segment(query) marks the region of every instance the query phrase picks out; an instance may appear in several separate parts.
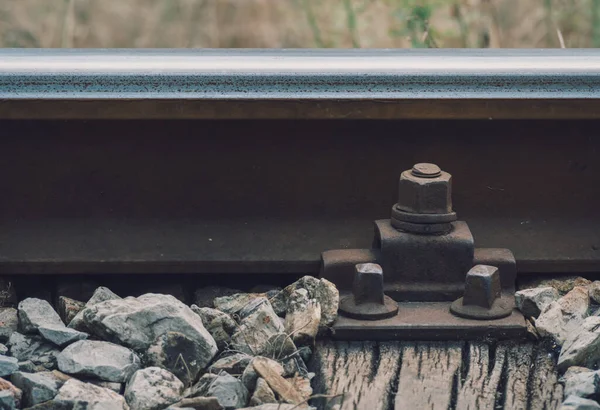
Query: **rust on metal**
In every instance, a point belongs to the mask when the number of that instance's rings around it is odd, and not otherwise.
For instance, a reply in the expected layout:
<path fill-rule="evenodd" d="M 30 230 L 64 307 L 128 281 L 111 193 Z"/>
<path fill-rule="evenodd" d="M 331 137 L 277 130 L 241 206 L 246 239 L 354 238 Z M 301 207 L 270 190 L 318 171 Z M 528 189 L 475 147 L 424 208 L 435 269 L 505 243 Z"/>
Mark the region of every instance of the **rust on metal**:
<path fill-rule="evenodd" d="M 378 320 L 395 316 L 398 311 L 398 305 L 393 299 L 384 294 L 383 271 L 380 265 L 373 263 L 365 263 L 355 265 L 355 272 L 352 293 L 340 300 L 340 313 L 350 318 L 366 320 Z"/>
<path fill-rule="evenodd" d="M 453 314 L 470 319 L 491 320 L 509 316 L 513 309 L 514 305 L 511 301 L 515 298 L 513 293 L 503 293 L 500 280 L 499 270 L 496 266 L 482 265 L 475 265 L 466 275 L 464 296 L 453 302 L 450 309 Z"/>
<path fill-rule="evenodd" d="M 477 320 L 479 324 L 468 325 L 495 328 L 495 321 L 513 314 L 516 273 L 514 257 L 508 249 L 485 249 L 476 251 L 472 234 L 466 222 L 457 220 L 452 207 L 451 188 L 452 176 L 434 164 L 421 163 L 401 174 L 397 204 L 392 208 L 392 219 L 375 221 L 375 236 L 372 250 L 349 250 L 327 251 L 323 253 L 322 276 L 332 281 L 342 289 L 353 289 L 353 294 L 343 300 L 341 310 L 343 315 L 357 319 L 368 319 L 368 315 L 356 315 L 365 292 L 372 292 L 371 297 L 378 301 L 382 299 L 381 287 L 389 297 L 399 302 L 444 302 L 449 313 L 463 318 Z M 365 286 L 362 268 L 376 266 L 381 286 Z M 420 329 L 431 329 L 433 318 L 414 324 L 412 330 L 418 334 Z M 393 331 L 385 330 L 378 324 L 371 329 L 367 321 L 364 328 L 389 335 Z M 400 307 L 398 314 L 389 317 L 400 317 L 405 314 Z M 382 310 L 383 303 L 379 302 L 375 306 Z M 412 309 L 418 309 L 419 303 L 415 303 Z M 353 276 L 354 282 L 348 283 Z"/>

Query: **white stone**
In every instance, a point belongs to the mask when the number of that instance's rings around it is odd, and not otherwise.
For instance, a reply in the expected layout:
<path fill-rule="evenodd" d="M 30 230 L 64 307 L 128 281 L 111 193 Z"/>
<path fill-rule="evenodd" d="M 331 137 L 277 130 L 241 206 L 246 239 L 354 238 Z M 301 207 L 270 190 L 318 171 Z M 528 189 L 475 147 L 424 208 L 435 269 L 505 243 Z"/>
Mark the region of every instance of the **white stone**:
<path fill-rule="evenodd" d="M 592 368 L 598 363 L 600 363 L 600 317 L 596 316 L 592 316 L 585 319 L 577 330 L 571 333 L 563 345 L 558 360 L 558 367 L 561 371 L 565 371 L 569 366 L 580 366 Z"/>
<path fill-rule="evenodd" d="M 320 279 L 310 276 L 305 276 L 288 286 L 272 298 L 270 300 L 276 313 L 282 316 L 287 310 L 287 301 L 291 294 L 297 289 L 306 289 L 310 299 L 316 299 L 321 308 L 321 317 L 320 326 L 331 326 L 337 317 L 339 305 L 339 292 L 333 283 L 325 279 Z"/>
<path fill-rule="evenodd" d="M 0 390 L 0 409 L 12 410 L 16 410 L 17 409 L 17 405 L 14 396 L 10 391 L 6 390 L 2 390 L 1 392 Z"/>
<path fill-rule="evenodd" d="M 0 377 L 8 376 L 18 371 L 18 361 L 16 358 L 2 355 L 0 355 Z"/>
<path fill-rule="evenodd" d="M 600 409 L 600 404 L 599 404 L 593 400 L 583 398 L 571 395 L 567 397 L 563 402 L 559 410 L 596 410 Z"/>
<path fill-rule="evenodd" d="M 16 309 L 12 308 L 0 308 L 0 341 L 3 342 L 8 341 L 13 332 L 16 332 L 18 328 L 18 314 Z"/>
<path fill-rule="evenodd" d="M 249 406 L 258 406 L 263 404 L 272 403 L 277 403 L 277 400 L 273 391 L 269 386 L 267 382 L 262 378 L 258 378 L 256 383 L 256 387 L 250 399 Z"/>
<path fill-rule="evenodd" d="M 252 360 L 242 374 L 241 380 L 245 387 L 250 391 L 255 391 L 257 381 L 259 376 L 252 365 Z M 273 371 L 281 376 L 285 375 L 284 374 L 284 369 L 282 365 L 276 361 L 266 358 L 260 358 L 271 367 Z"/>
<path fill-rule="evenodd" d="M 559 299 L 560 296 L 558 291 L 552 287 L 539 287 L 517 291 L 515 294 L 515 302 L 518 309 L 527 317 L 537 318 L 544 309 L 553 302 Z"/>
<path fill-rule="evenodd" d="M 218 374 L 222 371 L 224 371 L 232 375 L 241 375 L 252 359 L 252 357 L 244 353 L 239 353 L 221 358 L 213 363 L 208 369 L 209 373 Z"/>
<path fill-rule="evenodd" d="M 184 387 L 183 383 L 173 374 L 163 369 L 156 367 L 149 367 L 142 370 L 138 370 L 131 378 L 127 384 L 125 392 L 125 398 L 131 410 L 161 410 L 180 400 Z"/>
<path fill-rule="evenodd" d="M 94 292 L 90 299 L 86 302 L 86 306 L 92 306 L 99 303 L 109 300 L 113 300 L 120 299 L 122 298 L 116 294 L 109 289 L 105 287 L 99 286 Z"/>
<path fill-rule="evenodd" d="M 580 367 L 577 371 L 567 371 L 563 378 L 564 380 L 564 395 L 567 396 L 573 395 L 585 398 L 595 398 L 600 392 L 600 372 L 596 371 L 579 371 Z"/>
<path fill-rule="evenodd" d="M 240 380 L 226 373 L 223 373 L 216 378 L 209 386 L 206 395 L 208 397 L 216 397 L 221 405 L 226 409 L 237 409 L 246 406 L 248 400 L 249 392 Z"/>
<path fill-rule="evenodd" d="M 46 300 L 34 298 L 26 298 L 18 304 L 18 314 L 20 329 L 26 333 L 35 333 L 40 326 L 54 325 L 55 326 L 65 326 L 58 314 Z"/>
<path fill-rule="evenodd" d="M 235 350 L 252 355 L 260 354 L 268 347 L 269 339 L 274 336 L 283 332 L 284 328 L 278 317 L 273 310 L 270 304 L 266 299 L 262 299 L 248 305 L 240 311 L 240 325 L 234 334 L 231 339 L 231 344 Z"/>
<path fill-rule="evenodd" d="M 542 337 L 551 337 L 559 345 L 563 345 L 566 339 L 571 335 L 579 330 L 583 321 L 588 316 L 589 300 L 587 289 L 582 287 L 576 287 L 567 294 L 556 301 L 551 303 L 544 309 L 535 322 L 536 329 Z"/>
<path fill-rule="evenodd" d="M 106 381 L 117 382 L 126 382 L 133 373 L 140 368 L 140 359 L 134 352 L 122 346 L 102 341 L 81 340 L 70 345 L 62 351 L 58 357 L 58 367 L 63 372 L 69 374 L 95 377 Z"/>
<path fill-rule="evenodd" d="M 56 357 L 60 352 L 56 346 L 46 341 L 39 336 L 35 336 L 23 335 L 15 331 L 11 336 L 8 343 L 10 350 L 10 354 L 20 362 L 30 361 L 37 366 L 42 366 L 46 369 L 51 370 L 56 368 Z"/>
<path fill-rule="evenodd" d="M 70 379 L 60 388 L 59 392 L 53 401 L 61 402 L 67 405 L 71 405 L 78 410 L 130 410 L 124 397 L 108 389 L 82 382 L 76 379 Z"/>
<path fill-rule="evenodd" d="M 117 300 L 122 298 L 111 291 L 110 289 L 103 287 L 98 287 L 94 292 L 91 298 L 86 302 L 85 307 L 90 307 L 102 302 L 109 300 Z M 80 331 L 87 332 L 88 330 L 84 322 L 83 315 L 83 309 L 78 312 L 68 325 L 68 327 Z"/>
<path fill-rule="evenodd" d="M 246 305 L 259 299 L 267 299 L 263 294 L 243 293 L 239 293 L 237 294 L 220 297 L 214 299 L 214 303 L 215 309 L 231 315 L 236 314 L 242 310 Z"/>
<path fill-rule="evenodd" d="M 24 407 L 29 407 L 52 399 L 57 395 L 59 388 L 65 383 L 54 377 L 51 372 L 31 373 L 16 372 L 16 373 L 12 375 L 11 380 L 14 385 L 22 390 L 23 394 L 23 398 L 22 399 Z"/>
<path fill-rule="evenodd" d="M 82 332 L 66 327 L 63 325 L 43 325 L 38 328 L 38 330 L 41 336 L 46 340 L 58 346 L 63 347 L 78 340 L 82 340 L 87 339 L 88 335 L 87 333 Z"/>
<path fill-rule="evenodd" d="M 190 385 L 197 377 L 204 368 L 204 364 L 211 359 L 203 356 L 207 353 L 198 343 L 181 333 L 175 332 L 167 332 L 157 338 L 157 340 L 150 346 L 145 355 L 145 362 L 147 366 L 154 366 L 162 368 L 171 372 L 177 376 L 185 385 Z"/>
<path fill-rule="evenodd" d="M 285 320 L 285 332 L 291 336 L 292 340 L 296 346 L 314 346 L 315 338 L 318 332 L 321 316 L 321 308 L 316 299 L 310 299 L 306 289 L 297 289 L 292 292 L 288 299 L 288 305 Z"/>
<path fill-rule="evenodd" d="M 219 311 L 219 310 L 207 307 L 199 307 L 193 304 L 190 309 L 201 318 L 204 326 L 214 339 L 219 349 L 222 350 L 230 343 L 231 337 L 237 329 L 238 325 L 229 314 Z"/>
<path fill-rule="evenodd" d="M 178 332 L 197 342 L 206 353 L 201 360 L 209 360 L 200 364 L 205 367 L 218 351 L 215 341 L 205 328 L 200 317 L 193 312 L 190 308 L 171 295 L 146 294 L 136 298 L 130 297 L 123 299 L 105 301 L 86 308 L 82 311 L 86 326 L 97 335 L 104 339 L 127 346 L 139 351 L 146 350 L 161 335 L 167 332 Z"/>

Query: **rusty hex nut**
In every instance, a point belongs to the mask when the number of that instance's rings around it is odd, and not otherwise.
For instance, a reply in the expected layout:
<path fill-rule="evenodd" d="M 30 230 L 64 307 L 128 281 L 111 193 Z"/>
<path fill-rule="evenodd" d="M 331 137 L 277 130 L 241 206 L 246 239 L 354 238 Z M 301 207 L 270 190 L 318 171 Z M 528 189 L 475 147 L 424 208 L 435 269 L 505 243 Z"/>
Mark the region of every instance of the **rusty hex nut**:
<path fill-rule="evenodd" d="M 435 172 L 428 175 L 423 173 L 422 169 L 429 170 L 440 170 L 433 164 L 417 164 L 410 170 L 404 171 L 401 175 L 399 180 L 398 201 L 396 206 L 399 210 L 410 213 L 421 214 L 447 214 L 452 212 L 451 186 L 452 182 L 452 177 L 449 173 L 442 171 Z"/>

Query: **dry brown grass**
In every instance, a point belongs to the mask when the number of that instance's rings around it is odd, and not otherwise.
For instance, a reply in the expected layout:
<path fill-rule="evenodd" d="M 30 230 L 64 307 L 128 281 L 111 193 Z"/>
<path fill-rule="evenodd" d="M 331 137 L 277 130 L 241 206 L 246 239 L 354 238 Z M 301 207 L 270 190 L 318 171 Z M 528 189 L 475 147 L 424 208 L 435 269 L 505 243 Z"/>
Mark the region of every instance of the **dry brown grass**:
<path fill-rule="evenodd" d="M 600 0 L 285 0 L 0 0 L 0 44 L 5 47 L 176 47 L 212 47 L 216 48 L 249 47 L 279 48 L 284 47 L 361 47 L 365 48 L 404 47 L 559 47 L 563 38 L 565 47 L 587 47 L 600 46 Z"/>

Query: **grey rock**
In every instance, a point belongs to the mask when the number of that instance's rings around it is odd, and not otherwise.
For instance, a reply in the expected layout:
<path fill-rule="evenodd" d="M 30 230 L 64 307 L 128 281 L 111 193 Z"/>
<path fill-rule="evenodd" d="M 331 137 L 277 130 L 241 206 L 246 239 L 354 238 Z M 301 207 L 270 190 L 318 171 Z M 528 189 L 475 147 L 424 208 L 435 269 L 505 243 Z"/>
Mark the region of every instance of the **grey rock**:
<path fill-rule="evenodd" d="M 285 332 L 291 336 L 292 340 L 296 346 L 310 346 L 314 345 L 315 339 L 318 332 L 321 316 L 321 311 L 320 304 L 314 299 L 310 299 L 306 289 L 297 289 L 292 292 L 288 299 L 288 305 L 285 320 Z"/>
<path fill-rule="evenodd" d="M 197 289 L 194 294 L 194 304 L 200 307 L 207 307 L 214 308 L 214 299 L 218 297 L 230 296 L 235 294 L 242 293 L 242 291 L 238 289 L 234 289 L 225 287 L 215 286 L 210 286 Z"/>
<path fill-rule="evenodd" d="M 16 408 L 21 408 L 22 395 L 22 391 L 7 380 L 0 378 L 0 393 L 4 395 L 6 403 L 10 402 L 9 395 L 13 399 L 12 401 L 15 405 Z M 1 404 L 0 409 L 2 409 Z M 0 399 L 0 403 L 2 402 Z"/>
<path fill-rule="evenodd" d="M 231 339 L 231 344 L 235 350 L 252 355 L 262 354 L 260 353 L 269 348 L 268 344 L 271 337 L 284 332 L 284 328 L 272 308 L 270 304 L 266 299 L 262 299 L 260 303 L 251 305 L 252 309 L 247 309 L 244 313 L 241 323 L 237 330 L 233 335 Z"/>
<path fill-rule="evenodd" d="M 517 308 L 527 317 L 537 318 L 544 309 L 551 303 L 559 299 L 560 296 L 558 291 L 552 287 L 537 287 L 539 288 L 534 288 L 517 291 L 515 294 L 515 300 Z"/>
<path fill-rule="evenodd" d="M 313 394 L 313 390 L 311 386 L 310 379 L 304 376 L 296 375 L 286 380 L 288 380 L 292 385 L 294 390 L 298 392 L 304 401 L 308 401 Z"/>
<path fill-rule="evenodd" d="M 263 294 L 239 293 L 232 295 L 215 298 L 214 305 L 216 309 L 229 314 L 232 315 L 236 314 L 242 310 L 246 305 L 254 301 L 258 298 L 266 299 Z"/>
<path fill-rule="evenodd" d="M 85 303 L 63 296 L 60 296 L 57 303 L 58 309 L 58 313 L 64 323 L 69 324 L 78 313 L 85 307 Z"/>
<path fill-rule="evenodd" d="M 574 395 L 579 397 L 596 399 L 600 390 L 600 372 L 596 371 L 591 371 L 584 369 L 588 371 L 581 371 L 582 368 L 578 368 L 574 371 L 567 371 L 563 377 L 565 385 L 564 386 L 564 395 L 567 396 Z"/>
<path fill-rule="evenodd" d="M 555 278 L 548 280 L 544 280 L 539 283 L 538 287 L 542 287 L 549 286 L 554 288 L 558 290 L 560 294 L 565 294 L 571 291 L 576 287 L 588 287 L 592 282 L 589 280 L 581 277 L 573 276 L 567 276 L 569 277 Z"/>
<path fill-rule="evenodd" d="M 18 371 L 18 361 L 16 358 L 2 355 L 0 358 L 0 377 L 8 376 Z"/>
<path fill-rule="evenodd" d="M 15 307 L 17 304 L 17 297 L 16 290 L 14 284 L 10 280 L 6 279 L 0 278 L 0 308 L 5 307 Z"/>
<path fill-rule="evenodd" d="M 240 380 L 226 373 L 223 373 L 216 378 L 209 386 L 207 390 L 207 396 L 216 397 L 221 405 L 226 409 L 235 409 L 246 406 L 248 400 L 249 392 Z"/>
<path fill-rule="evenodd" d="M 308 406 L 304 407 L 293 404 L 285 403 L 270 403 L 264 404 L 258 406 L 248 407 L 242 408 L 237 410 L 313 410 L 316 408 Z"/>
<path fill-rule="evenodd" d="M 35 333 L 40 326 L 64 326 L 64 324 L 50 303 L 45 300 L 34 298 L 28 298 L 18 303 L 18 315 L 20 328 L 23 333 Z"/>
<path fill-rule="evenodd" d="M 317 300 L 321 308 L 321 326 L 329 327 L 334 323 L 337 318 L 339 303 L 339 291 L 333 283 L 323 278 L 319 280 L 319 285 L 314 294 L 310 295 L 313 298 Z"/>
<path fill-rule="evenodd" d="M 600 281 L 593 281 L 588 287 L 588 292 L 591 300 L 597 304 L 600 304 Z"/>
<path fill-rule="evenodd" d="M 182 410 L 188 408 L 186 409 L 201 410 L 223 410 L 223 408 L 218 401 L 217 397 L 197 397 L 193 398 L 187 398 L 180 401 L 171 405 L 168 409 L 178 409 Z"/>
<path fill-rule="evenodd" d="M 105 388 L 120 394 L 123 390 L 124 384 L 122 383 L 114 382 L 110 382 L 101 380 L 93 379 L 82 379 L 81 381 L 95 385 L 100 387 Z"/>
<path fill-rule="evenodd" d="M 87 339 L 88 335 L 87 333 L 81 332 L 74 329 L 68 328 L 63 325 L 58 326 L 54 325 L 43 325 L 38 328 L 39 333 L 44 339 L 61 347 L 65 346 L 76 341 L 81 340 Z"/>
<path fill-rule="evenodd" d="M 207 395 L 208 387 L 215 381 L 218 376 L 210 373 L 205 373 L 207 374 L 202 375 L 195 385 L 188 389 L 184 393 L 185 398 L 192 398 L 199 397 Z"/>
<path fill-rule="evenodd" d="M 284 377 L 296 376 L 297 375 L 301 377 L 307 377 L 308 373 L 309 373 L 305 363 L 301 358 L 297 357 L 292 357 L 282 363 L 284 370 Z"/>
<path fill-rule="evenodd" d="M 277 314 L 284 315 L 287 310 L 289 296 L 297 289 L 306 289 L 310 299 L 316 299 L 321 308 L 321 317 L 320 326 L 331 326 L 337 317 L 339 302 L 339 292 L 333 283 L 325 279 L 320 279 L 310 276 L 305 276 L 285 288 L 270 300 L 273 307 Z"/>
<path fill-rule="evenodd" d="M 25 361 L 19 362 L 18 361 L 19 371 L 29 373 L 33 373 L 42 371 L 46 371 L 47 370 L 44 366 L 34 364 L 33 362 L 28 360 L 29 361 Z"/>
<path fill-rule="evenodd" d="M 161 410 L 170 405 L 179 401 L 184 388 L 183 383 L 173 374 L 163 369 L 156 367 L 149 367 L 142 370 L 138 370 L 131 378 L 127 384 L 125 391 L 125 398 L 131 410 Z"/>
<path fill-rule="evenodd" d="M 56 368 L 56 363 L 57 357 L 60 352 L 56 346 L 47 342 L 39 336 L 34 336 L 24 335 L 17 332 L 14 332 L 11 336 L 8 343 L 11 356 L 17 358 L 19 362 L 31 361 L 35 366 L 42 366 L 48 370 L 52 370 Z"/>
<path fill-rule="evenodd" d="M 187 306 L 172 296 L 168 295 L 148 294 L 135 298 L 130 297 L 123 299 L 105 301 L 86 308 L 82 311 L 86 325 L 98 336 L 132 348 L 139 351 L 147 350 L 157 337 L 169 331 L 181 333 L 198 343 L 204 353 L 198 360 L 201 367 L 205 367 L 216 354 L 218 349 L 214 340 L 210 334 L 204 327 L 200 318 Z"/>
<path fill-rule="evenodd" d="M 10 391 L 4 390 L 0 392 L 0 409 L 3 410 L 16 410 L 17 408 L 16 402 L 14 397 L 11 393 Z"/>
<path fill-rule="evenodd" d="M 0 308 L 0 342 L 7 342 L 14 331 L 15 333 L 18 329 L 18 314 L 16 309 L 12 308 Z"/>
<path fill-rule="evenodd" d="M 207 361 L 206 359 L 198 360 L 198 358 L 202 358 L 206 353 L 202 346 L 182 333 L 174 332 L 168 332 L 156 338 L 158 339 L 150 346 L 145 355 L 147 364 L 165 369 L 173 373 L 187 386 L 193 382 L 204 368 L 203 364 Z"/>
<path fill-rule="evenodd" d="M 59 401 L 55 400 L 52 400 L 33 406 L 27 409 L 28 410 L 84 410 L 89 408 L 85 407 L 81 402 L 75 409 L 75 404 L 71 402 Z M 97 409 L 100 410 L 102 409 Z"/>
<path fill-rule="evenodd" d="M 595 410 L 600 409 L 600 405 L 593 400 L 583 398 L 575 396 L 568 396 L 563 402 L 559 410 Z"/>
<path fill-rule="evenodd" d="M 244 371 L 242 375 L 241 380 L 245 387 L 250 391 L 255 391 L 257 381 L 259 376 L 252 365 L 252 360 Z M 285 375 L 284 374 L 284 369 L 282 365 L 276 361 L 266 358 L 262 358 L 265 359 L 271 369 L 281 376 Z"/>
<path fill-rule="evenodd" d="M 298 348 L 298 353 L 300 357 L 305 363 L 309 363 L 310 360 L 312 356 L 312 349 L 306 346 L 304 346 Z"/>
<path fill-rule="evenodd" d="M 116 294 L 109 289 L 101 286 L 96 289 L 90 299 L 86 303 L 86 307 L 92 306 L 96 304 L 110 300 L 117 300 L 122 298 Z"/>
<path fill-rule="evenodd" d="M 57 395 L 59 388 L 65 383 L 54 376 L 52 372 L 30 373 L 17 372 L 11 376 L 11 380 L 14 385 L 22 390 L 23 394 L 23 405 L 27 408 L 52 399 Z"/>
<path fill-rule="evenodd" d="M 280 360 L 295 353 L 297 350 L 297 348 L 290 337 L 285 333 L 279 333 L 270 337 L 265 345 L 263 349 L 258 351 L 257 354 L 271 359 Z"/>
<path fill-rule="evenodd" d="M 251 406 L 258 406 L 263 404 L 272 403 L 276 403 L 277 400 L 273 391 L 269 386 L 267 382 L 262 378 L 258 378 L 256 383 L 256 387 L 250 399 L 249 404 Z"/>
<path fill-rule="evenodd" d="M 3 344 L 0 343 L 0 355 L 5 355 L 7 354 L 9 350 L 8 347 Z"/>
<path fill-rule="evenodd" d="M 181 283 L 160 281 L 157 283 L 152 283 L 152 282 L 145 286 L 141 286 L 142 293 L 140 291 L 139 295 L 148 293 L 169 295 L 174 297 L 183 303 L 187 303 L 187 296 L 184 287 Z"/>
<path fill-rule="evenodd" d="M 129 378 L 140 366 L 140 360 L 138 356 L 130 350 L 124 347 L 104 341 L 99 341 L 81 340 L 70 345 L 62 351 L 58 357 L 58 366 L 61 371 L 68 374 L 95 377 L 105 381 L 118 382 L 126 382 Z"/>
<path fill-rule="evenodd" d="M 572 332 L 564 343 L 558 359 L 557 365 L 560 371 L 564 371 L 571 366 L 582 366 L 592 368 L 600 362 L 600 317 L 596 316 L 592 316 L 585 319 L 578 330 Z"/>
<path fill-rule="evenodd" d="M 219 374 L 222 370 L 232 375 L 241 375 L 252 359 L 252 356 L 243 353 L 235 354 L 221 358 L 213 363 L 208 370 L 210 373 Z"/>
<path fill-rule="evenodd" d="M 76 379 L 70 379 L 61 387 L 58 394 L 54 400 L 64 405 L 73 406 L 74 409 L 81 410 L 129 410 L 124 398 L 111 390 L 96 386 L 92 384 L 82 382 Z"/>
<path fill-rule="evenodd" d="M 205 327 L 214 339 L 219 350 L 222 350 L 227 347 L 231 340 L 231 337 L 236 330 L 238 326 L 237 324 L 230 315 L 213 308 L 205 307 L 199 307 L 193 304 L 190 309 L 201 318 Z"/>
<path fill-rule="evenodd" d="M 575 287 L 575 288 L 555 302 L 551 302 L 542 312 L 536 320 L 535 325 L 537 330 L 542 337 L 550 337 L 559 345 L 563 345 L 566 339 L 571 335 L 579 330 L 583 321 L 588 316 L 589 303 L 588 290 L 583 287 Z"/>
<path fill-rule="evenodd" d="M 86 302 L 85 307 L 91 307 L 99 303 L 111 300 L 118 300 L 123 299 L 114 293 L 109 289 L 105 287 L 98 287 L 94 292 L 91 298 Z M 89 330 L 84 321 L 83 312 L 86 309 L 81 309 L 75 316 L 68 324 L 68 327 L 77 330 L 87 333 L 89 333 Z"/>

